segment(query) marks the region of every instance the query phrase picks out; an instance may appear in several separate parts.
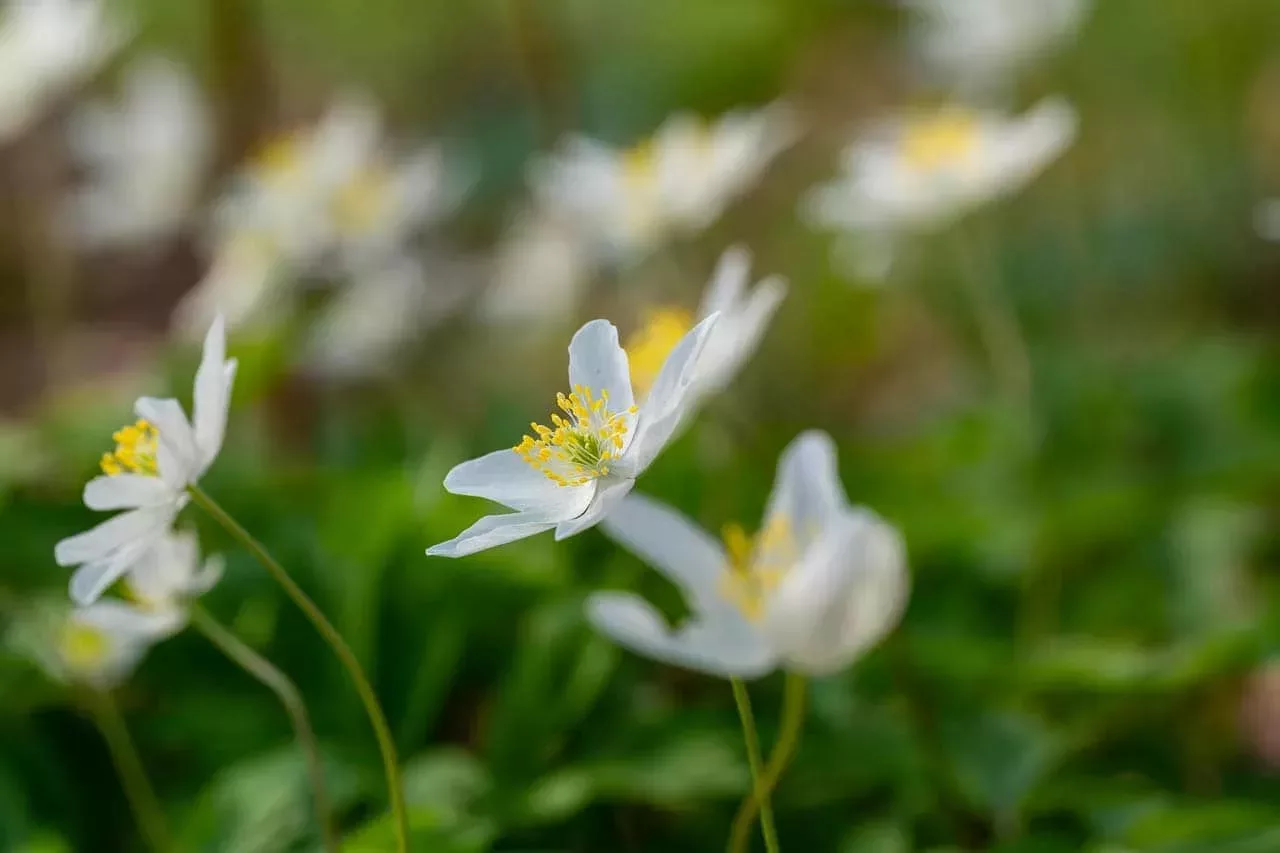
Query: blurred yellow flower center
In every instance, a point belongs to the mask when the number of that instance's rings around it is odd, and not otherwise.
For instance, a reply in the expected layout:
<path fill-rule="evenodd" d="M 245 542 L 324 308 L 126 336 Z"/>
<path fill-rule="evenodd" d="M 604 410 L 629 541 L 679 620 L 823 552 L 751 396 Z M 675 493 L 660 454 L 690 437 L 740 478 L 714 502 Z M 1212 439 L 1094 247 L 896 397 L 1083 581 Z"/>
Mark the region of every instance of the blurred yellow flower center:
<path fill-rule="evenodd" d="M 88 670 L 97 667 L 105 658 L 109 649 L 108 640 L 102 632 L 95 628 L 75 622 L 69 622 L 62 630 L 59 645 L 59 654 L 67 666 L 75 670 Z"/>
<path fill-rule="evenodd" d="M 374 166 L 364 170 L 338 190 L 333 203 L 333 213 L 340 230 L 351 232 L 364 232 L 369 230 L 377 223 L 386 204 L 392 183 L 391 176 L 383 166 Z"/>
<path fill-rule="evenodd" d="M 608 406 L 608 393 L 604 390 L 597 398 L 590 389 L 577 385 L 569 395 L 557 394 L 557 407 L 567 415 L 551 414 L 552 428 L 535 423 L 530 424 L 537 438 L 527 435 L 513 450 L 535 469 L 560 486 L 579 486 L 610 473 L 611 465 L 621 453 L 629 427 L 628 416 L 637 413 L 635 405 L 623 413 L 613 413 Z"/>
<path fill-rule="evenodd" d="M 304 137 L 297 133 L 282 133 L 272 138 L 258 151 L 252 162 L 252 168 L 264 178 L 277 180 L 292 178 L 301 172 L 303 159 Z"/>
<path fill-rule="evenodd" d="M 728 559 L 720 584 L 721 592 L 750 621 L 758 621 L 764 616 L 767 600 L 798 556 L 789 520 L 781 514 L 774 516 L 766 527 L 753 538 L 738 524 L 725 525 L 723 536 Z"/>
<path fill-rule="evenodd" d="M 156 457 L 158 436 L 158 432 L 152 424 L 144 419 L 140 419 L 132 425 L 126 426 L 115 432 L 112 437 L 116 444 L 114 451 L 105 453 L 100 462 L 102 471 L 106 474 L 112 476 L 128 473 L 154 476 L 158 474 Z"/>
<path fill-rule="evenodd" d="M 646 396 L 654 383 L 667 357 L 687 332 L 692 328 L 693 318 L 690 312 L 680 308 L 662 308 L 651 312 L 645 325 L 630 335 L 625 347 L 628 358 L 633 389 L 638 399 Z"/>
<path fill-rule="evenodd" d="M 972 113 L 960 110 L 948 110 L 936 115 L 914 119 L 904 128 L 900 141 L 902 155 L 910 166 L 921 171 L 931 171 L 970 159 L 977 150 L 980 139 L 980 123 Z"/>

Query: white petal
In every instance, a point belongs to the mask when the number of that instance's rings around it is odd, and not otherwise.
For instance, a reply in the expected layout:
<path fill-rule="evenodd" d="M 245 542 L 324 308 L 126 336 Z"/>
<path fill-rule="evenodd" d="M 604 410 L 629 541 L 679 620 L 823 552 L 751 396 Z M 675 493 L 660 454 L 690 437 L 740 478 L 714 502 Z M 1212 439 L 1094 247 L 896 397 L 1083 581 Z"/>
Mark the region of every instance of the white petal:
<path fill-rule="evenodd" d="M 186 592 L 188 596 L 197 597 L 211 590 L 221 579 L 225 573 L 225 559 L 220 555 L 213 555 L 206 559 L 202 568 L 191 577 Z"/>
<path fill-rule="evenodd" d="M 500 503 L 518 511 L 539 510 L 558 518 L 570 518 L 581 514 L 589 504 L 594 494 L 594 486 L 564 487 L 558 485 L 534 469 L 512 450 L 504 449 L 459 464 L 448 473 L 444 481 L 445 489 L 454 494 L 480 497 Z"/>
<path fill-rule="evenodd" d="M 73 619 L 117 638 L 140 640 L 154 639 L 166 636 L 181 627 L 185 620 L 179 612 L 143 610 L 115 600 L 103 600 L 76 610 Z"/>
<path fill-rule="evenodd" d="M 135 405 L 136 415 L 149 421 L 156 427 L 158 434 L 157 461 L 160 477 L 173 488 L 183 488 L 196 480 L 200 466 L 192 429 L 179 403 L 174 399 L 140 398 Z"/>
<path fill-rule="evenodd" d="M 803 433 L 791 442 L 780 457 L 777 474 L 765 516 L 764 527 L 768 528 L 778 518 L 784 518 L 787 529 L 791 530 L 802 550 L 813 535 L 830 527 L 847 507 L 847 498 L 840 482 L 834 441 L 824 432 L 814 430 Z"/>
<path fill-rule="evenodd" d="M 666 663 L 718 676 L 752 678 L 765 675 L 776 667 L 776 658 L 763 639 L 744 622 L 690 622 L 673 632 L 659 613 L 639 596 L 620 593 L 596 593 L 588 598 L 586 608 L 588 619 L 596 629 L 635 653 Z"/>
<path fill-rule="evenodd" d="M 156 506 L 174 500 L 174 492 L 159 477 L 137 474 L 121 474 L 110 476 L 101 476 L 89 481 L 84 488 L 83 501 L 88 508 L 100 511 Z"/>
<path fill-rule="evenodd" d="M 230 392 L 235 370 L 235 362 L 226 360 L 225 321 L 220 313 L 214 320 L 205 338 L 201 362 L 195 377 L 193 400 L 193 439 L 198 455 L 199 469 L 202 473 L 216 457 L 223 443 L 230 399 Z"/>
<path fill-rule="evenodd" d="M 815 674 L 829 673 L 845 667 L 880 640 L 899 621 L 910 585 L 905 563 L 905 550 L 898 532 L 869 511 L 847 511 L 837 523 L 820 536 L 802 562 L 788 574 L 769 601 L 766 623 L 768 633 L 783 656 L 798 669 Z"/>
<path fill-rule="evenodd" d="M 484 517 L 453 539 L 430 547 L 426 552 L 428 556 L 461 557 L 547 531 L 555 527 L 555 521 L 546 521 L 543 516 L 534 513 L 519 512 Z"/>
<path fill-rule="evenodd" d="M 724 252 L 718 262 L 710 283 L 700 305 L 699 316 L 706 316 L 718 312 L 727 312 L 735 310 L 745 290 L 750 270 L 751 257 L 749 251 L 741 245 L 735 245 Z"/>
<path fill-rule="evenodd" d="M 667 505 L 640 494 L 630 494 L 601 522 L 602 530 L 616 542 L 656 569 L 681 588 L 698 611 L 705 610 L 701 603 L 720 597 L 717 585 L 727 563 L 727 557 L 719 542 L 684 516 Z"/>
<path fill-rule="evenodd" d="M 604 519 L 633 488 L 634 480 L 626 479 L 608 483 L 598 488 L 590 504 L 581 514 L 574 518 L 559 523 L 556 528 L 555 540 L 560 541 L 590 528 Z"/>
<path fill-rule="evenodd" d="M 55 547 L 55 559 L 59 566 L 69 566 L 100 559 L 116 549 L 137 540 L 147 538 L 153 539 L 170 521 L 177 510 L 171 506 L 141 508 L 120 514 L 83 533 L 61 540 Z"/>
<path fill-rule="evenodd" d="M 569 381 L 572 390 L 580 385 L 590 389 L 596 398 L 607 391 L 610 411 L 622 412 L 634 405 L 627 355 L 619 343 L 617 328 L 607 321 L 598 319 L 587 323 L 575 334 L 569 345 Z"/>
<path fill-rule="evenodd" d="M 162 534 L 158 531 L 151 534 L 141 536 L 119 547 L 99 559 L 84 563 L 73 574 L 69 583 L 69 595 L 77 605 L 93 604 L 112 584 L 147 560 L 156 540 Z"/>
<path fill-rule="evenodd" d="M 715 327 L 720 315 L 714 314 L 703 320 L 686 334 L 667 357 L 638 415 L 635 438 L 626 455 L 633 476 L 638 476 L 664 448 L 686 413 L 685 404 L 692 401 L 689 394 L 696 371 L 698 361 L 709 335 Z"/>
<path fill-rule="evenodd" d="M 786 293 L 786 283 L 779 277 L 774 276 L 761 281 L 753 290 L 750 296 L 730 313 L 722 313 L 719 322 L 707 341 L 695 379 L 698 394 L 705 395 L 720 391 L 735 377 L 744 363 L 757 349 L 769 323 Z"/>

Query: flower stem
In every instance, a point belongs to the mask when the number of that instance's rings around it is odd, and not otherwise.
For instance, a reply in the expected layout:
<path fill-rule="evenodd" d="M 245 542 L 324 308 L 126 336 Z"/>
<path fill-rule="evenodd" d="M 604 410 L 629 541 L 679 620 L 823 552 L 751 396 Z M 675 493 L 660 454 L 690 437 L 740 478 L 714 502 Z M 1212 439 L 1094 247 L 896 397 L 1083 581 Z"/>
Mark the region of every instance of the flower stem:
<path fill-rule="evenodd" d="M 806 684 L 803 676 L 787 673 L 780 733 L 756 788 L 739 809 L 732 827 L 728 849 L 732 853 L 743 853 L 747 850 L 751 826 L 758 810 L 762 812 L 767 806 L 772 791 L 792 758 L 802 731 L 806 707 Z"/>
<path fill-rule="evenodd" d="M 397 850 L 406 853 L 409 849 L 409 825 L 394 742 L 390 730 L 375 693 L 353 652 L 319 608 L 262 545 L 197 485 L 189 485 L 188 490 L 194 501 L 241 543 L 282 587 L 332 648 L 353 681 L 374 730 L 383 762 L 397 837 Z"/>
<path fill-rule="evenodd" d="M 110 694 L 105 691 L 93 691 L 90 701 L 93 713 L 121 780 L 124 791 L 140 830 L 153 850 L 166 851 L 173 849 L 162 810 L 124 721 Z"/>
<path fill-rule="evenodd" d="M 192 605 L 190 612 L 191 624 L 222 652 L 265 686 L 274 692 L 290 717 L 295 729 L 297 739 L 306 759 L 312 787 L 315 807 L 324 849 L 336 853 L 340 847 L 332 822 L 332 808 L 327 795 L 320 753 L 304 702 L 295 684 L 281 671 L 243 642 L 198 605 Z"/>
<path fill-rule="evenodd" d="M 758 736 L 747 687 L 741 679 L 731 677 L 730 681 L 743 729 L 752 782 L 752 797 L 759 802 L 761 826 L 766 848 L 769 853 L 778 853 L 779 847 L 770 798 L 767 792 L 761 789 L 762 760 Z"/>

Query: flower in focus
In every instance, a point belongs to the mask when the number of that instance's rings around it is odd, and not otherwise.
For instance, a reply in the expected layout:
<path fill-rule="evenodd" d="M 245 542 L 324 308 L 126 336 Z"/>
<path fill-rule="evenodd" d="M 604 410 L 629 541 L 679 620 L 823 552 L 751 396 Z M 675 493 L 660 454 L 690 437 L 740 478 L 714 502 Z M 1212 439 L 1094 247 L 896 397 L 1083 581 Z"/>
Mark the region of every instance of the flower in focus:
<path fill-rule="evenodd" d="M 6 4 L 0 16 L 0 141 L 9 138 L 21 132 L 39 117 L 46 105 L 94 73 L 124 42 L 124 32 L 110 21 L 100 0 L 17 0 Z"/>
<path fill-rule="evenodd" d="M 1011 118 L 995 113 L 951 106 L 932 112 L 907 114 L 886 122 L 843 154 L 843 173 L 836 180 L 809 193 L 804 210 L 811 223 L 845 232 L 856 243 L 858 272 L 873 278 L 883 277 L 892 261 L 894 242 L 901 236 L 938 230 L 979 205 L 1019 190 L 1058 157 L 1075 137 L 1077 120 L 1074 109 L 1062 99 L 1047 99 L 1020 117 Z"/>
<path fill-rule="evenodd" d="M 56 562 L 63 566 L 79 566 L 70 583 L 71 598 L 81 606 L 95 601 L 112 584 L 143 558 L 169 532 L 172 522 L 187 500 L 187 487 L 196 483 L 212 464 L 222 446 L 237 361 L 225 357 L 225 328 L 220 318 L 215 320 L 205 339 L 202 358 L 194 382 L 193 417 L 189 420 L 176 399 L 140 398 L 134 406 L 139 420 L 115 432 L 116 448 L 101 459 L 102 475 L 85 484 L 84 502 L 91 510 L 126 510 L 86 532 L 61 540 L 55 547 Z"/>
<path fill-rule="evenodd" d="M 7 643 L 39 666 L 52 678 L 63 683 L 84 684 L 99 689 L 109 689 L 127 678 L 150 647 L 173 633 L 180 626 L 170 613 L 150 612 L 115 600 L 103 600 L 88 606 L 72 608 L 61 602 L 37 602 L 18 617 L 7 636 Z"/>
<path fill-rule="evenodd" d="M 958 86 L 970 93 L 996 91 L 1006 88 L 1014 72 L 1038 58 L 1058 43 L 1076 35 L 1091 4 L 1086 0 L 902 0 L 917 15 L 911 37 L 917 54 L 925 66 L 941 81 Z"/>
<path fill-rule="evenodd" d="M 336 103 L 313 129 L 282 136 L 263 148 L 221 202 L 215 213 L 212 268 L 179 309 L 179 325 L 189 329 L 204 329 L 213 313 L 223 313 L 232 329 L 245 324 L 268 325 L 287 309 L 302 276 L 357 278 L 403 264 L 412 236 L 453 208 L 465 188 L 447 177 L 442 153 L 427 147 L 399 160 L 383 145 L 381 121 L 374 105 L 360 98 L 345 98 Z"/>
<path fill-rule="evenodd" d="M 597 629 L 638 654 L 718 676 L 757 677 L 780 667 L 819 675 L 844 668 L 883 637 L 898 621 L 910 589 L 903 544 L 896 530 L 867 509 L 850 506 L 838 479 L 834 444 L 824 432 L 808 432 L 798 437 L 783 453 L 761 531 L 754 539 L 737 527 L 727 528 L 723 545 L 673 509 L 637 494 L 628 497 L 601 523 L 605 533 L 667 576 L 686 595 L 692 615 L 674 631 L 652 605 L 633 593 L 595 593 L 587 600 L 588 617 Z"/>
<path fill-rule="evenodd" d="M 666 359 L 648 394 L 640 402 L 634 393 L 626 353 L 619 344 L 616 327 L 604 320 L 590 321 L 575 334 L 569 346 L 569 394 L 557 394 L 558 413 L 551 414 L 551 427 L 533 423 L 533 432 L 514 448 L 497 451 L 455 466 L 444 479 L 446 489 L 455 494 L 482 497 L 509 507 L 513 512 L 485 517 L 453 539 L 429 548 L 428 555 L 460 557 L 555 528 L 557 541 L 595 526 L 633 487 L 635 481 L 665 447 L 688 408 L 696 402 L 691 393 L 701 354 L 718 318 L 713 314 L 683 335 Z"/>
<path fill-rule="evenodd" d="M 734 246 L 722 255 L 699 307 L 698 321 L 718 313 L 717 323 L 709 334 L 693 378 L 692 394 L 699 399 L 722 390 L 734 377 L 756 348 L 786 292 L 786 285 L 780 277 L 773 276 L 759 282 L 748 295 L 746 289 L 750 274 L 750 255 L 744 247 Z M 693 324 L 694 318 L 684 309 L 667 307 L 652 311 L 647 323 L 629 338 L 626 345 L 633 387 L 638 399 L 643 399 L 656 380 L 667 356 Z"/>
<path fill-rule="evenodd" d="M 730 113 L 709 124 L 692 115 L 680 114 L 668 119 L 651 138 L 623 151 L 586 138 L 574 138 L 533 172 L 533 185 L 540 207 L 581 234 L 595 251 L 614 258 L 641 254 L 656 247 L 671 234 L 689 233 L 706 227 L 719 217 L 728 203 L 752 185 L 772 159 L 789 143 L 794 133 L 790 116 L 780 104 L 757 110 Z"/>
<path fill-rule="evenodd" d="M 213 138 L 207 107 L 191 78 L 179 67 L 158 57 L 142 61 L 129 71 L 120 105 L 94 104 L 79 108 L 71 126 L 71 143 L 89 174 L 88 185 L 71 197 L 70 219 L 74 235 L 89 245 L 141 244 L 165 236 L 184 224 L 195 202 L 212 155 Z"/>

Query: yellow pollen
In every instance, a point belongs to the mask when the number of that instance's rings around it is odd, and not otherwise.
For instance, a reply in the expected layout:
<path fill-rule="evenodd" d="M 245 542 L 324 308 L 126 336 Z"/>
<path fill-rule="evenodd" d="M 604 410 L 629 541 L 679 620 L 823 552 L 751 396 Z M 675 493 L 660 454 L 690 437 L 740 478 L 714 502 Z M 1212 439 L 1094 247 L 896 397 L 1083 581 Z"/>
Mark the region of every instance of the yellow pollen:
<path fill-rule="evenodd" d="M 720 583 L 721 594 L 739 609 L 746 619 L 755 622 L 763 618 L 768 599 L 799 556 L 789 521 L 785 516 L 776 515 L 754 539 L 738 524 L 726 525 L 722 532 L 728 559 Z"/>
<path fill-rule="evenodd" d="M 90 626 L 72 621 L 63 626 L 58 646 L 59 655 L 69 668 L 80 671 L 93 669 L 100 665 L 107 655 L 109 648 L 108 640 L 102 632 Z"/>
<path fill-rule="evenodd" d="M 902 155 L 909 165 L 918 171 L 933 171 L 968 161 L 975 153 L 979 144 L 981 126 L 976 116 L 965 110 L 949 109 L 935 115 L 915 118 L 909 122 L 902 132 L 900 143 Z"/>
<path fill-rule="evenodd" d="M 535 423 L 530 425 L 537 438 L 527 434 L 514 449 L 529 465 L 560 486 L 580 486 L 600 477 L 607 476 L 625 446 L 625 437 L 629 430 L 629 418 L 637 413 L 637 407 L 633 406 L 624 412 L 616 413 L 610 410 L 607 390 L 596 397 L 589 388 L 577 385 L 569 395 L 557 394 L 557 406 L 566 416 L 554 413 L 550 417 L 553 428 Z"/>
<path fill-rule="evenodd" d="M 686 333 L 692 328 L 693 318 L 689 311 L 678 308 L 661 308 L 650 312 L 645 325 L 630 335 L 625 347 L 628 358 L 633 388 L 639 398 L 646 397 L 667 357 Z"/>
<path fill-rule="evenodd" d="M 131 425 L 123 427 L 115 432 L 112 437 L 116 444 L 115 450 L 104 454 L 100 463 L 102 471 L 106 474 L 112 476 L 128 473 L 152 476 L 157 476 L 158 472 L 156 457 L 158 433 L 155 427 L 148 421 L 141 419 Z"/>
<path fill-rule="evenodd" d="M 387 203 L 392 183 L 391 176 L 383 166 L 375 165 L 364 170 L 338 190 L 333 202 L 333 214 L 341 230 L 351 232 L 367 232 L 378 220 Z"/>

